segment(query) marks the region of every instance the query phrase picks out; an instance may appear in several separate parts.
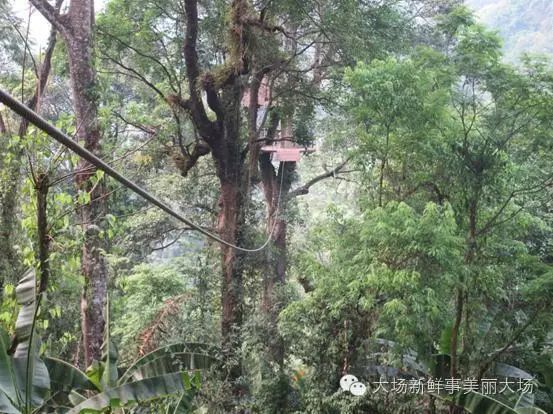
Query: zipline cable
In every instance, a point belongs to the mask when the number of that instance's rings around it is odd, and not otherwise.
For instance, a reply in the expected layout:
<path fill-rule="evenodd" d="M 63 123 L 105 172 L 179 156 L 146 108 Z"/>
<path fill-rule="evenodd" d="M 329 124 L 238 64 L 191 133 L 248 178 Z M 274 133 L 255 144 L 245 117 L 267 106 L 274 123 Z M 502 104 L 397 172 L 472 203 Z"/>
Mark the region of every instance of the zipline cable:
<path fill-rule="evenodd" d="M 171 216 L 182 222 L 206 236 L 224 245 L 246 253 L 254 253 L 263 250 L 270 242 L 274 230 L 276 226 L 276 220 L 273 227 L 270 231 L 267 239 L 264 244 L 259 247 L 251 249 L 241 247 L 226 241 L 214 234 L 204 229 L 174 210 L 164 202 L 159 199 L 130 180 L 114 169 L 101 159 L 85 148 L 80 145 L 60 130 L 56 128 L 35 112 L 23 104 L 1 89 L 0 90 L 0 102 L 31 123 L 61 144 L 69 149 L 102 171 L 152 204 L 156 206 Z M 279 191 L 277 207 L 275 214 L 277 214 L 280 206 L 280 202 L 283 178 L 285 169 L 283 167 L 281 178 L 281 183 Z"/>

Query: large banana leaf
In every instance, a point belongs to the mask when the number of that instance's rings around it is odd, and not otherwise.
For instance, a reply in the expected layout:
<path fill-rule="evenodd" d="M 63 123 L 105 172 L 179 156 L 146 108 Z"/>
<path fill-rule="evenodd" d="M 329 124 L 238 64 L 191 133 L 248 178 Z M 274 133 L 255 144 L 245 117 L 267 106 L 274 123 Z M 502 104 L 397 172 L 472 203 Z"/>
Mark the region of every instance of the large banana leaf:
<path fill-rule="evenodd" d="M 532 393 L 521 393 L 521 394 L 517 401 L 515 405 L 515 409 L 518 410 L 524 408 L 530 408 L 534 407 L 535 401 L 535 395 Z"/>
<path fill-rule="evenodd" d="M 519 408 L 515 409 L 516 413 L 519 414 L 549 414 L 543 410 L 536 407 L 521 407 L 523 408 Z"/>
<path fill-rule="evenodd" d="M 126 382 L 130 380 L 135 381 L 175 372 L 201 370 L 209 369 L 216 361 L 214 358 L 208 355 L 190 353 L 186 352 L 184 353 L 177 353 L 169 355 L 163 355 L 133 370 Z"/>
<path fill-rule="evenodd" d="M 520 408 L 527 407 L 531 408 L 535 406 L 535 395 L 532 393 L 526 393 L 516 392 L 508 389 L 497 396 L 500 401 L 518 410 Z M 514 381 L 526 380 L 533 381 L 533 375 L 517 367 L 504 363 L 498 362 L 493 365 L 493 378 L 509 378 L 514 379 Z M 535 388 L 537 388 L 537 383 L 534 381 Z"/>
<path fill-rule="evenodd" d="M 68 414 L 89 413 L 100 412 L 108 407 L 120 407 L 130 403 L 139 403 L 166 396 L 182 394 L 195 393 L 195 387 L 191 378 L 186 372 L 180 372 L 151 378 L 125 384 L 105 391 L 92 397 L 77 405 L 68 412 Z"/>
<path fill-rule="evenodd" d="M 111 338 L 110 331 L 109 300 L 106 305 L 106 315 L 105 320 L 106 320 L 104 332 L 104 340 L 102 346 L 102 373 L 100 381 L 102 389 L 110 388 L 116 385 L 118 378 L 118 371 L 117 367 L 118 357 L 118 353 L 116 347 Z"/>
<path fill-rule="evenodd" d="M 120 378 L 119 385 L 131 380 L 135 381 L 155 376 L 181 371 L 203 369 L 207 369 L 217 362 L 217 359 L 213 356 L 217 354 L 217 349 L 210 345 L 198 343 L 179 343 L 166 346 L 155 350 L 136 361 Z"/>
<path fill-rule="evenodd" d="M 11 400 L 7 397 L 7 395 L 1 392 L 0 393 L 0 412 L 4 414 L 21 414 L 21 412 L 13 405 Z"/>
<path fill-rule="evenodd" d="M 170 412 L 173 414 L 187 414 L 193 411 L 192 400 L 195 394 L 191 393 L 183 393 L 178 400 L 174 407 L 171 408 Z"/>
<path fill-rule="evenodd" d="M 16 383 L 18 388 L 23 396 L 26 396 L 28 383 L 32 386 L 28 397 L 31 407 L 37 407 L 41 405 L 48 394 L 50 389 L 50 380 L 48 371 L 45 364 L 36 356 L 31 356 L 30 361 L 26 358 L 13 358 L 13 364 L 16 375 Z M 30 383 L 28 380 L 27 372 L 31 372 L 32 377 Z M 33 346 L 39 348 L 39 341 Z"/>
<path fill-rule="evenodd" d="M 82 403 L 87 400 L 87 397 L 86 397 L 75 390 L 72 390 L 68 396 L 69 401 L 71 402 L 72 406 L 76 406 Z"/>
<path fill-rule="evenodd" d="M 7 333 L 2 330 L 0 334 L 0 412 L 18 412 L 28 408 L 40 406 L 50 389 L 50 379 L 45 363 L 39 359 L 40 339 L 37 335 L 32 335 L 37 303 L 37 293 L 35 271 L 31 269 L 25 273 L 16 288 L 16 301 L 21 306 L 16 322 L 16 331 L 17 345 L 13 355 L 8 355 L 9 341 Z"/>
<path fill-rule="evenodd" d="M 462 407 L 467 411 L 474 414 L 516 414 L 515 410 L 507 405 L 489 396 L 474 392 L 467 392 L 469 393 L 460 392 L 455 396 L 453 400 L 456 405 Z"/>
<path fill-rule="evenodd" d="M 97 390 L 93 383 L 89 380 L 85 373 L 79 370 L 79 369 L 68 363 L 59 359 L 49 357 L 44 360 L 50 375 L 51 387 L 51 393 L 64 392 L 69 392 L 73 390 Z"/>
<path fill-rule="evenodd" d="M 29 269 L 24 275 L 16 287 L 16 299 L 18 304 L 21 305 L 16 322 L 15 330 L 18 343 L 13 358 L 13 363 L 17 387 L 25 398 L 26 406 L 28 401 L 32 407 L 36 407 L 41 405 L 50 388 L 50 381 L 48 372 L 46 366 L 43 361 L 39 359 L 40 339 L 33 330 L 37 304 L 37 298 L 36 275 L 34 269 Z M 27 390 L 30 385 L 31 389 L 28 394 Z"/>
<path fill-rule="evenodd" d="M 466 411 L 473 414 L 547 414 L 546 412 L 536 407 L 521 407 L 513 408 L 487 395 L 471 391 L 467 393 L 463 392 L 459 392 L 451 399 L 448 397 L 441 396 L 442 399 L 452 402 L 456 405 L 461 407 Z"/>
<path fill-rule="evenodd" d="M 47 358 L 45 362 L 51 373 L 51 378 L 52 388 L 50 398 L 45 401 L 42 406 L 38 409 L 37 413 L 47 413 L 64 414 L 74 406 L 88 399 L 77 391 L 84 390 L 98 392 L 98 388 L 90 382 L 84 373 L 66 362 L 52 358 Z"/>
<path fill-rule="evenodd" d="M 533 375 L 515 366 L 504 363 L 497 362 L 494 367 L 494 372 L 495 376 L 500 377 L 507 377 L 514 378 L 529 379 L 533 378 Z"/>
<path fill-rule="evenodd" d="M 16 386 L 16 378 L 13 366 L 12 359 L 8 354 L 9 345 L 10 341 L 7 332 L 0 328 L 0 412 L 10 413 L 14 404 L 17 405 L 21 401 L 21 397 L 19 391 Z"/>
<path fill-rule="evenodd" d="M 16 322 L 15 330 L 18 341 L 18 345 L 15 351 L 14 358 L 27 358 L 34 318 L 37 303 L 36 302 L 36 278 L 34 269 L 29 269 L 24 275 L 16 287 L 16 299 L 18 304 L 21 305 Z"/>

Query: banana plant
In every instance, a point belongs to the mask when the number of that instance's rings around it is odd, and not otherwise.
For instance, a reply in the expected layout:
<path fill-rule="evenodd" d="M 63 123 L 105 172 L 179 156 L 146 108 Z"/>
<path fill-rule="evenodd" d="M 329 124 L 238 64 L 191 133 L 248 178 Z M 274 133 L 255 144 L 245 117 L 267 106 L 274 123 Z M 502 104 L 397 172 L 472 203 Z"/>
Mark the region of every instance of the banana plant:
<path fill-rule="evenodd" d="M 106 325 L 102 360 L 94 363 L 85 373 L 65 361 L 54 358 L 40 359 L 40 339 L 34 327 L 39 308 L 35 271 L 30 269 L 23 277 L 16 288 L 16 300 L 21 307 L 16 321 L 15 338 L 10 340 L 8 333 L 0 327 L 0 414 L 28 414 L 46 412 L 69 413 L 69 414 L 102 412 L 107 408 L 113 408 L 174 396 L 179 399 L 172 409 L 174 414 L 190 413 L 192 399 L 200 386 L 200 370 L 206 369 L 217 362 L 215 348 L 202 344 L 174 344 L 155 350 L 141 358 L 125 370 L 124 375 L 119 379 L 117 363 L 118 357 L 116 348 L 111 340 L 108 321 Z"/>
<path fill-rule="evenodd" d="M 117 409 L 170 396 L 176 396 L 180 398 L 172 409 L 174 413 L 190 413 L 192 400 L 196 392 L 200 387 L 200 371 L 210 368 L 217 360 L 211 355 L 215 355 L 215 348 L 202 344 L 175 344 L 160 348 L 142 357 L 124 371 L 123 375 L 119 378 L 118 355 L 116 347 L 111 338 L 109 326 L 109 303 L 106 309 L 106 328 L 104 334 L 104 342 L 102 348 L 102 360 L 93 364 L 85 373 L 75 373 L 76 368 L 72 367 L 73 377 L 82 380 L 84 376 L 88 381 L 87 385 L 92 384 L 95 388 L 94 395 L 86 397 L 80 393 L 78 389 L 92 389 L 80 387 L 67 387 L 71 391 L 66 395 L 72 406 L 67 410 L 67 414 L 102 412 L 107 408 Z"/>
<path fill-rule="evenodd" d="M 27 358 L 18 358 L 8 353 L 10 340 L 6 331 L 0 328 L 0 413 L 13 414 L 30 413 L 33 407 L 40 405 L 47 394 L 49 389 L 49 378 L 47 370 L 41 364 L 40 360 L 36 359 L 30 365 L 34 365 L 32 372 L 32 387 L 27 394 Z"/>
<path fill-rule="evenodd" d="M 451 398 L 445 397 L 441 397 L 443 400 L 452 402 L 457 406 L 461 407 L 466 411 L 473 414 L 547 414 L 546 412 L 535 406 L 527 406 L 524 402 L 518 403 L 513 407 L 510 406 L 487 395 L 485 395 L 472 391 L 467 393 L 460 392 Z"/>
<path fill-rule="evenodd" d="M 21 306 L 16 322 L 14 339 L 10 340 L 8 333 L 0 327 L 0 412 L 8 414 L 27 414 L 35 412 L 42 412 L 43 408 L 50 404 L 61 389 L 79 389 L 94 390 L 94 386 L 84 374 L 66 362 L 53 358 L 41 359 L 39 355 L 40 349 L 40 338 L 35 329 L 35 322 L 37 318 L 39 306 L 35 271 L 31 269 L 26 272 L 18 284 L 15 291 L 17 304 Z"/>
<path fill-rule="evenodd" d="M 475 414 L 547 414 L 546 412 L 535 405 L 535 399 L 533 393 L 518 392 L 506 390 L 505 392 L 494 397 L 473 391 L 460 391 L 452 395 L 433 393 L 436 397 L 447 403 L 452 403 L 462 408 L 467 412 Z M 496 378 L 524 379 L 537 385 L 537 382 L 530 373 L 511 365 L 503 363 L 496 363 L 493 367 L 493 373 Z"/>
<path fill-rule="evenodd" d="M 16 301 L 21 307 L 16 322 L 14 339 L 10 341 L 8 333 L 0 327 L 0 412 L 10 414 L 31 413 L 35 407 L 40 406 L 48 394 L 50 387 L 50 378 L 45 363 L 39 358 L 40 340 L 35 331 L 35 323 L 38 305 L 35 270 L 31 269 L 25 273 L 16 288 Z"/>
<path fill-rule="evenodd" d="M 462 408 L 467 412 L 475 414 L 548 414 L 535 405 L 534 394 L 511 392 L 498 398 L 494 398 L 474 391 L 460 391 L 454 394 L 438 393 L 433 392 L 432 395 L 447 404 L 453 404 Z M 449 372 L 449 354 L 443 353 L 434 355 L 432 363 L 426 364 L 418 360 L 416 352 L 410 350 L 401 355 L 402 369 L 398 369 L 385 364 L 380 364 L 375 361 L 367 367 L 367 372 L 391 375 L 406 374 L 412 377 L 428 377 L 432 375 L 432 370 L 435 378 L 446 378 Z M 492 367 L 494 375 L 499 378 L 507 378 L 531 380 L 537 385 L 531 374 L 521 369 L 508 364 L 498 362 Z M 390 350 L 398 347 L 396 342 L 377 338 L 376 343 L 384 350 Z M 372 352 L 371 358 L 377 360 L 387 352 Z M 446 337 L 445 344 L 449 344 L 450 340 Z M 444 347 L 440 351 L 448 351 Z"/>
<path fill-rule="evenodd" d="M 200 349 L 197 344 L 175 344 L 160 348 L 146 355 L 127 368 L 123 376 L 118 377 L 117 356 L 113 346 L 104 342 L 102 361 L 93 364 L 86 373 L 63 361 L 48 357 L 45 361 L 51 375 L 52 397 L 43 405 L 42 409 L 70 414 L 102 412 L 107 408 L 115 409 L 171 396 L 179 398 L 170 412 L 182 414 L 190 412 L 194 395 L 200 387 L 200 371 L 210 367 L 218 361 L 209 355 L 193 352 L 212 348 L 204 346 Z M 83 391 L 87 391 L 87 397 Z"/>
<path fill-rule="evenodd" d="M 87 375 L 90 381 L 95 383 L 100 391 L 89 399 L 74 391 L 70 393 L 69 398 L 74 406 L 66 413 L 75 414 L 82 412 L 100 412 L 107 408 L 118 408 L 170 396 L 178 396 L 179 400 L 173 409 L 175 413 L 183 413 L 190 412 L 191 401 L 200 386 L 200 371 L 208 369 L 218 360 L 208 354 L 197 352 L 200 344 L 182 344 L 171 345 L 155 350 L 138 360 L 119 378 L 114 349 L 108 346 L 104 347 L 104 358 L 100 364 L 88 371 Z"/>

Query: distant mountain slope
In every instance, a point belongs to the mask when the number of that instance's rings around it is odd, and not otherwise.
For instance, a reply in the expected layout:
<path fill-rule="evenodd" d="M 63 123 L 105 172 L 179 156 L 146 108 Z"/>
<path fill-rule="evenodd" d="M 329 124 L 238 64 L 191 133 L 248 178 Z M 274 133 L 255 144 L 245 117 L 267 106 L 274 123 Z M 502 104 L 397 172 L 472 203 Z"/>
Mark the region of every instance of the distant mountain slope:
<path fill-rule="evenodd" d="M 553 54 L 553 0 L 466 0 L 466 4 L 475 10 L 481 21 L 494 29 L 498 30 L 504 41 L 506 59 L 512 61 L 516 60 L 522 54 L 526 52 L 547 53 Z"/>

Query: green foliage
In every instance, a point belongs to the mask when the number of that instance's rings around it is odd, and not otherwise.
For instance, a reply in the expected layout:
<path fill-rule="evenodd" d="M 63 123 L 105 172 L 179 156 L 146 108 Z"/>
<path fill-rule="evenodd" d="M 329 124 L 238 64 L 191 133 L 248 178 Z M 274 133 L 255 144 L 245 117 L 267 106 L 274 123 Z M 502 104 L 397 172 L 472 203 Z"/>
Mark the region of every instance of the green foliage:
<path fill-rule="evenodd" d="M 100 380 L 101 389 L 112 387 L 116 384 L 119 375 L 117 366 L 118 356 L 117 349 L 112 339 L 110 332 L 110 325 L 111 321 L 110 314 L 110 307 L 109 302 L 106 305 L 106 311 L 105 315 L 106 325 L 104 331 L 104 341 L 102 345 L 102 372 Z"/>
<path fill-rule="evenodd" d="M 216 363 L 216 356 L 220 351 L 208 344 L 192 343 L 177 343 L 159 348 L 145 355 L 133 363 L 121 376 L 119 383 L 124 383 L 130 380 L 139 380 L 159 375 L 168 372 L 185 369 L 193 371 L 196 370 L 206 370 Z"/>
<path fill-rule="evenodd" d="M 474 392 L 468 393 L 460 393 L 453 399 L 457 405 L 462 407 L 470 413 L 480 413 L 485 414 L 489 413 L 506 414 L 545 414 L 545 411 L 534 407 L 518 407 L 512 408 L 491 397 Z"/>
<path fill-rule="evenodd" d="M 166 332 L 166 341 L 173 342 L 183 337 L 187 337 L 193 340 L 206 340 L 210 335 L 200 336 L 193 321 L 195 318 L 200 324 L 213 317 L 208 310 L 211 306 L 208 302 L 198 309 L 197 305 L 207 298 L 194 297 L 192 292 L 202 292 L 201 280 L 195 280 L 197 270 L 186 264 L 187 260 L 177 260 L 164 264 L 152 265 L 140 265 L 133 269 L 130 275 L 120 279 L 119 284 L 123 295 L 120 300 L 114 300 L 114 311 L 117 317 L 113 332 L 115 336 L 121 338 L 121 347 L 123 360 L 129 361 L 135 358 L 137 349 L 136 340 L 140 340 L 142 333 L 154 335 L 158 335 L 158 326 Z M 187 320 L 180 319 L 180 315 L 188 315 Z M 154 342 L 154 344 L 161 345 L 162 343 Z"/>
<path fill-rule="evenodd" d="M 10 70 L 22 63 L 24 50 L 18 37 L 18 32 L 24 30 L 22 22 L 20 18 L 14 16 L 11 3 L 5 0 L 1 0 L 0 3 L 0 61 L 2 68 L 0 71 L 0 76 L 5 76 L 9 74 Z"/>
<path fill-rule="evenodd" d="M 245 57 L 250 70 L 264 69 L 273 94 L 272 111 L 292 120 L 294 141 L 300 145 L 317 145 L 317 151 L 289 167 L 292 190 L 349 157 L 347 167 L 312 186 L 304 197 L 283 198 L 288 208 L 276 213 L 286 228 L 279 243 L 262 253 L 240 258 L 240 326 L 234 334 L 243 344 L 232 358 L 224 359 L 218 346 L 221 335 L 221 265 L 219 245 L 212 245 L 98 173 L 90 177 L 90 186 L 103 186 L 108 201 L 103 235 L 108 242 L 110 304 L 102 357 L 83 372 L 64 360 L 80 361 L 81 232 L 80 206 L 92 202 L 90 191 L 76 190 L 72 182 L 80 159 L 62 151 L 33 126 L 23 138 L 9 131 L 0 136 L 0 192 L 24 184 L 14 200 L 1 200 L 0 207 L 16 202 L 13 216 L 1 219 L 16 226 L 0 255 L 2 291 L 0 345 L 0 411 L 10 413 L 38 410 L 85 412 L 193 412 L 229 412 L 224 395 L 231 385 L 226 378 L 206 375 L 196 373 L 241 363 L 241 397 L 234 408 L 260 412 L 332 413 L 445 411 L 452 400 L 430 395 L 354 397 L 338 390 L 339 377 L 348 371 L 363 380 L 376 379 L 379 374 L 448 377 L 455 357 L 459 377 L 479 376 L 535 377 L 536 395 L 510 393 L 492 398 L 474 393 L 458 395 L 454 402 L 469 412 L 537 413 L 553 409 L 553 318 L 548 304 L 553 293 L 551 196 L 553 71 L 547 58 L 525 58 L 517 68 L 504 63 L 499 36 L 482 26 L 466 7 L 451 7 L 458 1 L 294 1 L 244 2 L 245 22 L 228 26 L 237 11 L 226 0 L 199 1 L 198 57 L 203 79 L 212 78 L 218 87 Z M 247 110 L 232 113 L 240 125 L 238 162 L 222 166 L 206 155 L 184 177 L 182 168 L 200 135 L 179 103 L 189 98 L 187 71 L 183 54 L 186 15 L 182 3 L 168 0 L 150 1 L 110 0 L 98 15 L 95 50 L 97 54 L 99 119 L 103 132 L 101 157 L 211 232 L 221 226 L 218 173 L 221 168 L 242 168 L 254 152 L 248 145 Z M 48 172 L 54 183 L 48 195 L 48 212 L 51 279 L 38 319 L 34 319 L 36 281 L 30 275 L 15 289 L 16 266 L 36 267 L 37 233 L 32 172 Z M 17 20 L 0 0 L 0 83 L 12 93 L 30 95 L 34 87 L 30 62 L 21 69 L 21 45 L 12 29 Z M 66 92 L 69 72 L 63 42 L 55 55 L 47 95 L 40 106 L 43 114 L 72 136 L 77 128 Z M 266 241 L 268 216 L 262 185 L 255 171 L 244 197 L 246 225 L 237 230 L 243 245 Z M 498 22 L 534 37 L 520 16 L 524 8 L 536 22 L 535 8 L 550 9 L 543 1 L 500 0 L 517 12 L 495 13 Z M 272 259 L 279 258 L 288 283 L 273 288 L 274 307 L 264 309 L 264 289 L 274 273 Z M 22 341 L 14 357 L 6 354 L 9 334 L 17 333 Z M 45 341 L 28 348 L 32 325 Z M 243 73 L 238 89 L 244 94 L 251 77 Z M 25 404 L 28 381 L 34 384 L 31 401 Z M 3 109 L 1 115 L 10 127 L 16 120 Z M 200 81 L 193 87 L 205 94 Z M 26 348 L 36 357 L 24 358 Z M 281 338 L 283 355 L 276 352 Z"/>
<path fill-rule="evenodd" d="M 37 407 L 44 409 L 75 402 L 75 406 L 68 411 L 78 413 L 84 410 L 95 410 L 99 412 L 108 407 L 114 408 L 126 406 L 130 403 L 141 403 L 176 394 L 181 396 L 175 409 L 185 412 L 190 408 L 190 401 L 200 385 L 199 369 L 208 369 L 215 359 L 208 353 L 200 354 L 182 352 L 175 354 L 175 350 L 191 349 L 195 346 L 182 346 L 159 350 L 147 355 L 127 371 L 127 375 L 118 382 L 117 353 L 111 340 L 108 322 L 103 350 L 106 357 L 89 369 L 86 374 L 66 362 L 53 358 L 48 358 L 45 362 L 39 358 L 40 342 L 39 337 L 34 334 L 37 303 L 36 281 L 34 271 L 30 270 L 22 279 L 16 289 L 17 300 L 21 307 L 16 324 L 17 345 L 13 354 L 8 354 L 9 340 L 6 332 L 0 328 L 0 409 L 7 414 L 29 413 Z M 79 397 L 79 390 L 102 391 L 88 399 Z M 213 349 L 203 346 L 207 353 Z M 189 375 L 188 371 L 195 371 L 195 375 Z M 128 381 L 138 376 L 140 380 Z M 61 397 L 66 395 L 67 401 Z"/>
<path fill-rule="evenodd" d="M 182 394 L 193 393 L 199 386 L 199 374 L 189 378 L 188 373 L 180 372 L 178 373 L 168 374 L 125 384 L 120 386 L 109 389 L 81 402 L 67 412 L 73 414 L 84 412 L 92 413 L 97 412 L 102 412 L 107 408 L 118 408 L 125 407 L 130 405 L 149 401 L 155 398 L 159 398 L 174 394 Z"/>
<path fill-rule="evenodd" d="M 52 388 L 56 392 L 70 392 L 73 390 L 97 390 L 96 386 L 91 381 L 86 374 L 67 362 L 56 358 L 48 357 L 44 360 L 48 371 Z"/>
<path fill-rule="evenodd" d="M 473 13 L 467 8 L 462 6 L 456 7 L 448 13 L 438 17 L 438 26 L 437 24 L 438 31 L 451 39 L 459 34 L 465 28 L 474 25 L 475 21 Z"/>
<path fill-rule="evenodd" d="M 2 373 L 0 377 L 0 409 L 9 413 L 30 413 L 34 407 L 40 406 L 50 388 L 50 378 L 45 364 L 39 357 L 41 341 L 36 332 L 35 323 L 37 315 L 37 289 L 34 268 L 26 272 L 17 286 L 15 294 L 18 304 L 22 306 L 19 311 L 15 327 L 15 341 L 10 348 L 7 332 L 0 328 L 0 368 Z"/>
<path fill-rule="evenodd" d="M 448 304 L 448 294 L 456 283 L 462 256 L 462 247 L 451 208 L 429 204 L 420 214 L 404 203 L 389 203 L 386 207 L 363 211 L 359 218 L 345 218 L 337 212 L 332 212 L 328 223 L 320 228 L 311 238 L 312 252 L 305 252 L 297 272 L 313 280 L 314 290 L 302 300 L 290 304 L 281 315 L 280 328 L 294 355 L 313 370 L 307 375 L 308 381 L 316 382 L 328 393 L 332 393 L 339 377 L 339 370 L 346 360 L 353 370 L 360 370 L 374 345 L 374 338 L 394 338 L 400 349 L 411 347 L 420 351 L 420 359 L 429 358 L 433 342 L 446 322 L 445 316 Z M 390 353 L 392 360 L 404 364 L 394 357 L 397 348 Z"/>
<path fill-rule="evenodd" d="M 312 289 L 304 298 L 288 306 L 282 314 L 280 327 L 293 353 L 305 365 L 307 386 L 302 392 L 304 403 L 321 412 L 324 396 L 331 395 L 342 372 L 367 375 L 367 360 L 376 338 L 394 339 L 396 345 L 386 352 L 385 365 L 407 369 L 406 350 L 416 350 L 415 362 L 429 367 L 433 353 L 452 354 L 452 330 L 457 329 L 456 354 L 462 375 L 493 369 L 489 359 L 538 367 L 535 357 L 525 358 L 539 349 L 546 353 L 547 344 L 542 335 L 551 329 L 551 317 L 540 305 L 549 291 L 550 256 L 535 248 L 549 237 L 536 229 L 551 226 L 547 210 L 550 155 L 542 145 L 550 121 L 540 114 L 550 111 L 551 65 L 532 61 L 532 71 L 502 65 L 499 38 L 476 23 L 466 9 L 455 9 L 436 26 L 443 39 L 434 50 L 420 47 L 412 56 L 360 64 L 345 73 L 350 89 L 348 108 L 358 127 L 354 153 L 363 185 L 361 202 L 344 213 L 334 210 L 324 226 L 317 226 L 308 239 L 309 251 L 300 253 L 295 268 L 298 279 L 311 281 Z M 455 327 L 455 294 L 463 291 L 462 325 Z M 513 337 L 519 347 L 516 351 L 494 354 Z M 457 403 L 495 406 L 493 401 L 479 402 L 477 398 Z"/>

